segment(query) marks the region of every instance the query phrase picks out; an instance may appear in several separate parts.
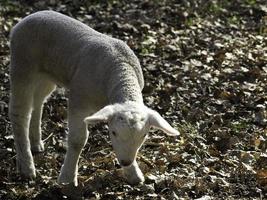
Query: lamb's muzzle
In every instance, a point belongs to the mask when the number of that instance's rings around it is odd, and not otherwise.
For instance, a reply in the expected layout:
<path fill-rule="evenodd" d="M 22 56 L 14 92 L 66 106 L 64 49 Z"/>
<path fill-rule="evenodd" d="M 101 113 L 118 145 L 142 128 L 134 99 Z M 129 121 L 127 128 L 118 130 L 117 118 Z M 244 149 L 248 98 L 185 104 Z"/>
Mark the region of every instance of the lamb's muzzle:
<path fill-rule="evenodd" d="M 144 177 L 136 161 L 137 152 L 143 143 L 151 126 L 160 129 L 170 135 L 179 135 L 178 131 L 171 127 L 168 122 L 161 117 L 159 113 L 148 108 L 143 104 L 142 89 L 144 85 L 143 76 L 139 61 L 131 49 L 123 42 L 100 33 L 74 19 L 53 11 L 41 11 L 28 16 L 22 20 L 12 29 L 11 38 L 11 61 L 10 68 L 11 84 L 10 107 L 9 113 L 13 129 L 17 156 L 17 169 L 21 175 L 27 178 L 32 178 L 36 176 L 32 152 L 39 152 L 44 150 L 44 145 L 41 138 L 41 120 L 43 104 L 58 84 L 69 90 L 68 124 L 69 128 L 67 153 L 58 179 L 59 183 L 73 183 L 77 186 L 78 159 L 88 137 L 87 125 L 103 121 L 108 123 L 112 145 L 120 163 L 124 167 L 125 176 L 130 183 L 136 184 L 144 181 Z"/>

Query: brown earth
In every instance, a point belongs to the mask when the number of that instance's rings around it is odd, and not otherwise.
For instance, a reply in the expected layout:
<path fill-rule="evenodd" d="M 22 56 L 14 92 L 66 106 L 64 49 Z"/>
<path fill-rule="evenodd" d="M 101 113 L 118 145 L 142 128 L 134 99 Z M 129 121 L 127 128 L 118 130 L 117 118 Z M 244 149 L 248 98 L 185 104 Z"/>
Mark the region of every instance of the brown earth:
<path fill-rule="evenodd" d="M 193 0 L 185 1 L 181 0 L 143 1 L 139 0 L 129 1 L 107 0 L 100 1 L 38 0 L 20 1 L 0 0 L 0 161 L 0 200 L 27 199 L 189 199 L 263 199 L 267 197 L 267 121 L 266 117 L 267 95 L 267 0 Z M 67 132 L 66 113 L 67 101 L 65 93 L 62 89 L 57 90 L 45 106 L 42 125 L 46 151 L 35 157 L 37 172 L 37 179 L 33 181 L 23 182 L 15 172 L 15 154 L 10 123 L 8 118 L 9 84 L 8 66 L 10 61 L 8 36 L 11 28 L 23 17 L 33 12 L 45 9 L 52 9 L 73 17 L 89 25 L 99 31 L 126 41 L 138 56 L 143 67 L 145 82 L 144 95 L 146 104 L 159 112 L 182 133 L 180 138 L 167 137 L 161 132 L 152 130 L 148 140 L 139 152 L 138 161 L 147 178 L 144 185 L 134 187 L 127 184 L 121 176 L 121 171 L 111 147 L 106 125 L 102 124 L 92 128 L 89 139 L 80 160 L 79 177 L 80 185 L 76 188 L 71 186 L 63 187 L 57 185 L 56 181 L 64 155 L 64 143 Z"/>

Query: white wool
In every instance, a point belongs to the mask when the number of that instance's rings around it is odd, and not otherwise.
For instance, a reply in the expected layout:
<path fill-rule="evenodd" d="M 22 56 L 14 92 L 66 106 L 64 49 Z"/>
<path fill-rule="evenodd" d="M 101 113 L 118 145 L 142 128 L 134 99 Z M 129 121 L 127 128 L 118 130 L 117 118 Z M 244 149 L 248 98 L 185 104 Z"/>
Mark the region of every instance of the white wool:
<path fill-rule="evenodd" d="M 35 152 L 44 151 L 44 146 L 41 136 L 41 125 L 42 107 L 44 102 L 58 85 L 64 87 L 69 90 L 69 102 L 68 115 L 69 121 L 68 148 L 58 181 L 62 183 L 73 183 L 77 186 L 78 162 L 79 156 L 88 138 L 88 133 L 86 125 L 104 121 L 108 123 L 113 147 L 119 161 L 124 168 L 125 175 L 128 181 L 133 184 L 145 181 L 136 161 L 136 155 L 143 142 L 151 126 L 158 128 L 170 135 L 179 135 L 178 131 L 174 130 L 158 113 L 148 108 L 143 104 L 142 89 L 144 85 L 143 76 L 139 61 L 131 49 L 122 41 L 102 34 L 74 19 L 53 11 L 40 11 L 25 18 L 12 29 L 11 38 L 11 62 L 10 66 L 11 88 L 10 108 L 9 113 L 13 129 L 17 156 L 17 168 L 21 175 L 27 178 L 34 178 L 36 175 L 34 163 L 31 151 Z"/>

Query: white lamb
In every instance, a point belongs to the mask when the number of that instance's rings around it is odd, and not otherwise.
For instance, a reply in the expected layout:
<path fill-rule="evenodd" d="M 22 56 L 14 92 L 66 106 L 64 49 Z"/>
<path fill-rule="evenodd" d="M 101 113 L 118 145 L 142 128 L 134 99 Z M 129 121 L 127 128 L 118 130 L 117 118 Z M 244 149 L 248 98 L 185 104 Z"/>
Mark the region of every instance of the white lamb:
<path fill-rule="evenodd" d="M 44 145 L 41 139 L 41 119 L 43 103 L 58 84 L 69 89 L 69 96 L 68 121 L 69 129 L 67 153 L 58 179 L 58 183 L 73 183 L 77 186 L 78 162 L 79 156 L 88 138 L 87 124 L 93 124 L 104 121 L 109 125 L 111 141 L 119 162 L 123 168 L 128 182 L 132 184 L 137 184 L 144 181 L 144 177 L 136 161 L 136 154 L 144 141 L 151 126 L 161 129 L 169 135 L 179 135 L 178 131 L 173 128 L 156 112 L 146 107 L 143 103 L 141 91 L 144 85 L 143 76 L 139 62 L 131 49 L 123 42 L 100 33 L 80 22 L 57 12 L 49 11 L 40 11 L 26 17 L 13 28 L 11 35 L 11 90 L 10 109 L 9 113 L 13 129 L 17 156 L 17 169 L 22 177 L 33 179 L 36 175 L 32 153 L 44 151 Z"/>

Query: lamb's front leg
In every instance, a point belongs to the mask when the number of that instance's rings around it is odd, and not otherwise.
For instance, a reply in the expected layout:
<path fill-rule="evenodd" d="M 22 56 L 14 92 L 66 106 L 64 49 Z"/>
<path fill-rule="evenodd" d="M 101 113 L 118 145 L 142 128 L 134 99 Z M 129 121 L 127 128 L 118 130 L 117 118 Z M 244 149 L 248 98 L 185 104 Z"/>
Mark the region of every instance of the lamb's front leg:
<path fill-rule="evenodd" d="M 128 167 L 125 167 L 123 168 L 125 177 L 126 177 L 126 179 L 130 184 L 135 185 L 141 183 L 145 182 L 144 181 L 144 176 L 137 163 L 135 159 L 133 163 L 133 164 Z"/>
<path fill-rule="evenodd" d="M 68 143 L 67 152 L 65 158 L 64 163 L 61 169 L 60 176 L 59 174 L 58 182 L 62 184 L 73 183 L 76 187 L 78 184 L 77 178 L 78 172 L 78 160 L 83 148 L 86 143 L 88 136 L 88 131 L 87 131 L 85 123 L 83 121 L 84 117 L 80 115 L 81 116 L 70 116 L 69 119 L 69 128 Z"/>

